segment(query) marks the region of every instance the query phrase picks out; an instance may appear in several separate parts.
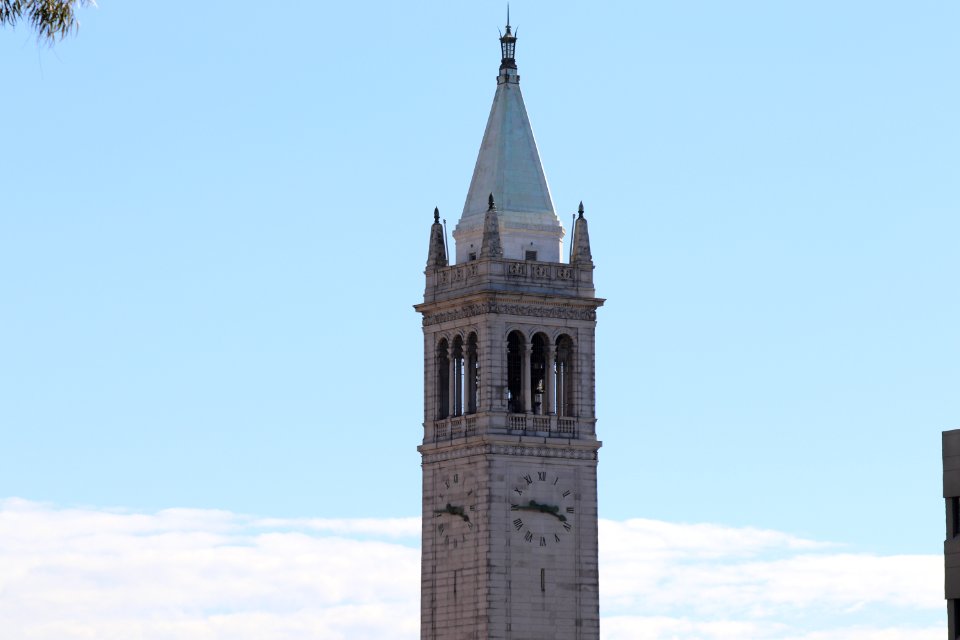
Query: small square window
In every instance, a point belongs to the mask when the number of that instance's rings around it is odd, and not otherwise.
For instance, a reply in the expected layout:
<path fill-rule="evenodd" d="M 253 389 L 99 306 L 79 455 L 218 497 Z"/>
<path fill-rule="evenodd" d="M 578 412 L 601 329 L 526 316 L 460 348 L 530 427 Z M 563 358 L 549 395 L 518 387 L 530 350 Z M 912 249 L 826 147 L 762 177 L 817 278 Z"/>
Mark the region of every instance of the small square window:
<path fill-rule="evenodd" d="M 530 261 L 536 261 L 537 259 L 537 251 L 527 250 L 525 253 L 525 260 Z"/>
<path fill-rule="evenodd" d="M 473 261 L 477 260 L 477 256 L 476 252 L 470 252 L 468 258 L 469 261 Z"/>

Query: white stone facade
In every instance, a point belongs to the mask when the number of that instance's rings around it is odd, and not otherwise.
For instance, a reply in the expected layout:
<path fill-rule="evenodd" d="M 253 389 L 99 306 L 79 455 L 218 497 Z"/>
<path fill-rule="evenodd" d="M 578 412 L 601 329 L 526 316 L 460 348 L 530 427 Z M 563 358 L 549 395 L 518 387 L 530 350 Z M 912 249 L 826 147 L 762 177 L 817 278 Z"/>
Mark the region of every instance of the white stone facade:
<path fill-rule="evenodd" d="M 416 308 L 424 315 L 424 439 L 419 449 L 423 457 L 422 639 L 435 640 L 503 638 L 516 640 L 555 639 L 595 640 L 599 637 L 596 473 L 598 442 L 595 433 L 594 341 L 596 309 L 603 301 L 594 297 L 591 265 L 519 261 L 503 258 L 428 269 L 425 302 Z M 519 385 L 519 398 L 510 398 L 511 367 L 516 375 L 517 364 L 529 383 Z M 541 359 L 550 371 L 539 369 L 533 352 L 539 336 Z M 567 400 L 557 388 L 564 372 L 569 378 Z M 509 335 L 521 352 L 511 363 Z M 572 353 L 562 354 L 560 344 L 572 345 Z M 543 390 L 539 404 L 532 401 L 538 387 Z M 567 372 L 560 371 L 561 357 L 566 357 Z M 550 395 L 548 377 L 555 383 Z"/>
<path fill-rule="evenodd" d="M 582 204 L 576 225 L 570 263 L 561 263 L 560 245 L 564 232 L 556 215 L 520 90 L 514 55 L 516 40 L 509 25 L 501 39 L 502 59 L 497 89 L 462 216 L 456 228 L 456 265 L 448 265 L 438 211 L 434 213 L 423 303 L 415 307 L 423 316 L 424 350 L 424 418 L 421 451 L 423 475 L 421 601 L 421 640 L 599 640 L 599 588 L 597 522 L 597 453 L 595 402 L 595 313 L 604 300 L 595 297 L 592 258 Z"/>

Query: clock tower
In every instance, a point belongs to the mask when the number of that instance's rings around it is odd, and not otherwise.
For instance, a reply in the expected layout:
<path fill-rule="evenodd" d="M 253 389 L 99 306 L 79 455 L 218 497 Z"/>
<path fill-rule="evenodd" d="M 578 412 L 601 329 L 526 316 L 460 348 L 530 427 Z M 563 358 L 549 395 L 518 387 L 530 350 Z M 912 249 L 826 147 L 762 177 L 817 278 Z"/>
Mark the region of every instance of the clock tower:
<path fill-rule="evenodd" d="M 414 308 L 423 315 L 424 351 L 424 432 L 421 446 L 423 490 L 421 597 L 421 638 L 425 640 L 597 640 L 599 636 L 597 512 L 597 452 L 600 447 L 595 428 L 595 312 L 604 301 L 595 296 L 589 235 L 582 202 L 574 223 L 569 260 L 561 260 L 563 228 L 557 217 L 521 93 L 515 58 L 516 38 L 509 24 L 500 39 L 502 56 L 495 95 L 463 211 L 453 234 L 457 246 L 451 263 L 437 209 L 430 234 L 424 301 Z"/>

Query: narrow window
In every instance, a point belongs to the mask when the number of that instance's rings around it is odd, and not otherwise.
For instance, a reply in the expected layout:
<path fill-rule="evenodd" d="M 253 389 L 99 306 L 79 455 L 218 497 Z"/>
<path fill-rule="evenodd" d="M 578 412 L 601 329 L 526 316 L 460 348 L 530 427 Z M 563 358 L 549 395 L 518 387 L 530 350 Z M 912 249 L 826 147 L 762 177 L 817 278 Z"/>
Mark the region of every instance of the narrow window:
<path fill-rule="evenodd" d="M 575 383 L 573 361 L 574 363 L 573 340 L 567 335 L 562 335 L 556 341 L 556 405 L 556 411 L 559 416 L 570 417 L 575 416 L 574 397 Z"/>
<path fill-rule="evenodd" d="M 960 497 L 951 497 L 949 500 L 949 504 L 948 508 L 950 512 L 951 527 L 949 533 L 950 537 L 957 537 L 960 533 Z"/>
<path fill-rule="evenodd" d="M 531 384 L 530 388 L 533 395 L 532 409 L 534 414 L 541 415 L 545 413 L 546 375 L 546 343 L 547 339 L 544 334 L 538 333 L 532 339 L 531 366 L 530 365 Z"/>
<path fill-rule="evenodd" d="M 466 369 L 465 374 L 466 394 L 466 413 L 471 414 L 476 413 L 478 409 L 479 374 L 478 341 L 476 333 L 472 333 L 468 336 L 466 348 Z"/>
<path fill-rule="evenodd" d="M 526 250 L 525 253 L 525 260 L 530 261 L 536 261 L 537 259 L 537 251 L 533 250 Z"/>
<path fill-rule="evenodd" d="M 507 395 L 508 411 L 512 413 L 524 413 L 525 409 L 522 394 L 522 370 L 524 342 L 523 336 L 517 331 L 513 331 L 508 335 L 507 346 Z"/>
<path fill-rule="evenodd" d="M 436 419 L 442 419 L 448 417 L 450 405 L 449 402 L 449 383 L 450 365 L 448 344 L 446 339 L 442 339 L 438 345 L 436 357 L 436 386 L 437 412 Z"/>
<path fill-rule="evenodd" d="M 456 336 L 453 341 L 452 353 L 454 378 L 453 382 L 452 407 L 452 416 L 461 416 L 464 412 L 464 391 L 465 365 L 463 340 L 461 336 Z"/>

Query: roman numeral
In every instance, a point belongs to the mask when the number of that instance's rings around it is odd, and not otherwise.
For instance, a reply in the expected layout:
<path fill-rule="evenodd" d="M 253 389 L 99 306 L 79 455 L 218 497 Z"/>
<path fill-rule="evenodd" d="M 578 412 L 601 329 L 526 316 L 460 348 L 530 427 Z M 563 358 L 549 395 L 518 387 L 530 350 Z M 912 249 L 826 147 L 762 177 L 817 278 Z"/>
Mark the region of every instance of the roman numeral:
<path fill-rule="evenodd" d="M 554 481 L 553 485 L 555 485 L 557 484 L 559 480 L 559 476 L 557 476 Z"/>
<path fill-rule="evenodd" d="M 545 481 L 546 479 L 546 473 L 545 471 L 543 472 L 538 472 L 538 480 L 541 481 Z"/>
<path fill-rule="evenodd" d="M 513 525 L 518 532 L 523 526 L 523 522 L 521 518 L 518 518 L 513 521 Z"/>
<path fill-rule="evenodd" d="M 546 538 L 542 536 L 540 538 L 540 545 L 538 546 L 545 547 L 546 545 Z"/>
<path fill-rule="evenodd" d="M 522 495 L 523 491 L 521 489 L 517 488 L 515 488 L 514 491 L 515 492 L 519 495 Z"/>
<path fill-rule="evenodd" d="M 565 530 L 569 531 L 572 529 L 572 525 L 568 522 L 563 522 L 563 526 Z"/>
<path fill-rule="evenodd" d="M 449 489 L 450 488 L 450 484 L 449 480 L 444 480 L 444 483 L 445 487 Z"/>
<path fill-rule="evenodd" d="M 459 481 L 459 474 L 454 474 L 453 478 L 453 482 L 456 483 L 460 482 Z"/>
<path fill-rule="evenodd" d="M 574 507 L 566 507 L 566 512 L 571 514 L 574 513 Z"/>
<path fill-rule="evenodd" d="M 534 536 L 533 535 L 529 530 L 525 534 L 524 539 L 525 541 L 530 542 L 532 541 Z"/>
<path fill-rule="evenodd" d="M 564 498 L 569 496 L 571 494 L 571 490 L 567 490 L 563 492 L 562 495 Z"/>
<path fill-rule="evenodd" d="M 533 483 L 532 477 L 528 474 L 526 475 L 524 475 L 523 478 L 527 483 L 528 485 Z"/>
<path fill-rule="evenodd" d="M 558 534 L 554 533 L 555 541 L 559 543 L 560 542 L 560 538 Z"/>
<path fill-rule="evenodd" d="M 442 534 L 444 533 L 446 526 L 444 523 L 440 523 L 437 528 L 439 533 Z"/>

